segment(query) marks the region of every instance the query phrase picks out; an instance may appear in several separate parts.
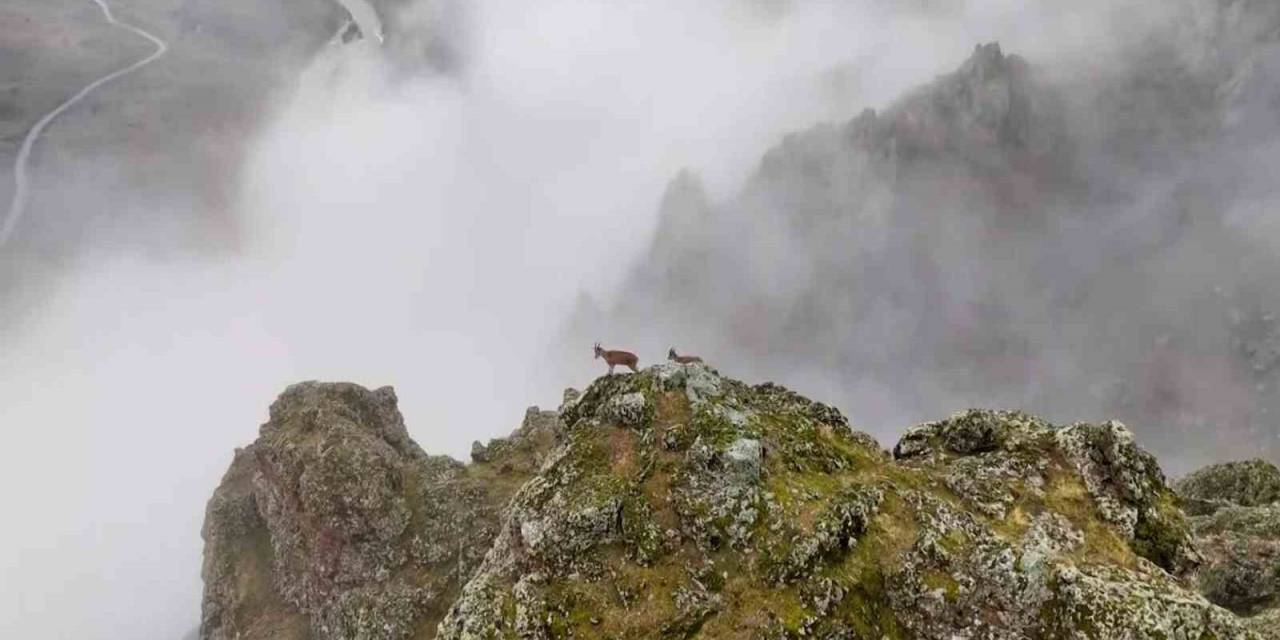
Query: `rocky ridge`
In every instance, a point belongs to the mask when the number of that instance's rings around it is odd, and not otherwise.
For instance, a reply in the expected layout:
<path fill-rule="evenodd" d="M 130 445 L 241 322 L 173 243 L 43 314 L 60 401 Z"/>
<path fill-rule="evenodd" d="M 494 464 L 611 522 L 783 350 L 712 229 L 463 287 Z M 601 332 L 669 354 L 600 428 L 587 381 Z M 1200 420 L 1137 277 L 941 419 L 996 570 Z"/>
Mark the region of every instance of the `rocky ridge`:
<path fill-rule="evenodd" d="M 773 384 L 747 385 L 700 366 L 657 365 L 636 373 L 601 377 L 583 392 L 569 392 L 558 412 L 531 409 L 513 437 L 474 446 L 471 465 L 425 454 L 408 438 L 391 389 L 369 391 L 355 385 L 306 383 L 289 388 L 275 404 L 257 442 L 240 451 L 208 507 L 206 534 L 203 638 L 729 638 L 1260 637 L 1247 626 L 1263 618 L 1241 618 L 1194 591 L 1215 559 L 1199 550 L 1189 521 L 1155 461 L 1120 423 L 1055 426 L 1027 414 L 973 410 L 911 429 L 890 452 L 850 425 L 839 411 Z"/>

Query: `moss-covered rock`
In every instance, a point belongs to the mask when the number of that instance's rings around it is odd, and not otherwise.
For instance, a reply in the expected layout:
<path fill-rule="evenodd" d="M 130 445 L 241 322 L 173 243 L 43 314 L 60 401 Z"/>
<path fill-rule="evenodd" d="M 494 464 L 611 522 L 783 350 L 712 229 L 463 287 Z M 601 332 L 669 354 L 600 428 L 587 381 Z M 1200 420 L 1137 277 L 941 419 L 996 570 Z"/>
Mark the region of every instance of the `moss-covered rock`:
<path fill-rule="evenodd" d="M 1137 447 L 1130 432 L 1119 423 L 1079 424 L 1059 428 L 1023 413 L 970 410 L 939 422 L 924 424 L 908 431 L 893 453 L 906 464 L 937 469 L 944 485 L 974 509 L 991 517 L 1005 518 L 1016 505 L 1021 491 L 1030 501 L 1053 503 L 1050 481 L 1054 477 L 1077 477 L 1092 500 L 1091 510 L 1127 541 L 1134 552 L 1179 576 L 1193 569 L 1199 562 L 1190 527 L 1153 456 Z"/>
<path fill-rule="evenodd" d="M 1189 529 L 1156 464 L 1118 423 L 1058 427 L 1022 413 L 973 411 L 911 429 L 889 456 L 872 438 L 854 431 L 840 412 L 773 384 L 745 385 L 704 366 L 657 365 L 641 372 L 602 377 L 581 393 L 569 393 L 557 413 L 531 409 L 522 428 L 510 438 L 479 445 L 472 466 L 424 455 L 404 437 L 390 390 L 370 392 L 342 385 L 322 385 L 287 391 L 258 442 L 240 455 L 211 506 L 206 607 L 207 638 L 257 638 L 256 626 L 279 620 L 275 637 L 488 639 L 493 638 L 1251 638 L 1247 623 L 1185 587 L 1180 576 L 1197 560 Z M 228 588 L 253 576 L 255 590 Z"/>
<path fill-rule="evenodd" d="M 1197 576 L 1200 591 L 1211 601 L 1243 615 L 1253 616 L 1255 628 L 1265 627 L 1258 621 L 1275 620 L 1280 614 L 1280 471 L 1262 459 L 1213 465 L 1192 474 L 1175 484 L 1184 500 L 1196 510 L 1192 522 L 1206 561 Z M 1280 638 L 1280 626 L 1270 632 Z"/>
<path fill-rule="evenodd" d="M 1245 461 L 1221 463 L 1205 467 L 1174 483 L 1175 490 L 1187 501 L 1187 511 L 1199 515 L 1209 513 L 1221 506 L 1229 504 L 1249 507 L 1266 505 L 1280 501 L 1280 469 L 1269 462 L 1259 459 Z"/>
<path fill-rule="evenodd" d="M 748 386 L 701 367 L 656 366 L 641 372 L 601 378 L 564 411 L 565 439 L 540 474 L 513 499 L 500 537 L 440 627 L 441 638 L 562 637 L 648 638 L 653 637 L 879 638 L 884 637 L 1251 637 L 1235 616 L 1186 589 L 1175 576 L 1196 564 L 1189 528 L 1155 463 L 1118 423 L 1059 428 L 1026 414 L 973 411 L 911 430 L 889 459 L 873 440 L 852 430 L 839 412 L 775 385 Z"/>
<path fill-rule="evenodd" d="M 1280 608 L 1273 608 L 1245 620 L 1245 626 L 1257 633 L 1262 640 L 1280 640 Z"/>
<path fill-rule="evenodd" d="M 235 638 L 279 638 L 283 640 L 304 640 L 309 637 L 309 623 L 306 615 L 297 607 L 286 601 L 275 583 L 273 550 L 270 535 L 259 513 L 253 489 L 254 461 L 252 451 L 236 450 L 235 457 L 221 484 L 208 503 L 202 533 L 205 544 L 202 571 L 204 586 L 200 639 L 221 640 Z"/>
<path fill-rule="evenodd" d="M 201 637 L 209 640 L 287 638 L 408 638 L 429 636 L 498 533 L 501 505 L 538 469 L 539 458 L 554 445 L 558 414 L 531 409 L 522 428 L 509 440 L 491 442 L 490 462 L 467 467 L 451 459 L 425 454 L 409 437 L 390 387 L 372 391 L 350 384 L 304 383 L 290 387 L 273 405 L 257 441 L 239 452 L 208 506 L 205 524 L 204 601 Z"/>

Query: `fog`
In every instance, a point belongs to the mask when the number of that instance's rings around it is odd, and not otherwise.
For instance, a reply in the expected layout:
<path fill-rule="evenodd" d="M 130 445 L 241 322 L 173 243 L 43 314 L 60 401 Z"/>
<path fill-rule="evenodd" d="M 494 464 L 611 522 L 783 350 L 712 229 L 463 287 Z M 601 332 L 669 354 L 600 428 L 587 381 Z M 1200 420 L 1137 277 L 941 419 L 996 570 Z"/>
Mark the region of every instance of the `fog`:
<path fill-rule="evenodd" d="M 703 336 L 719 350 L 717 314 L 658 319 L 653 330 L 634 329 L 643 309 L 613 331 L 597 324 L 565 345 L 565 325 L 583 305 L 624 306 L 634 271 L 648 257 L 667 183 L 683 169 L 692 169 L 711 201 L 731 201 L 782 135 L 826 121 L 842 122 L 958 66 L 978 42 L 996 41 L 1034 61 L 1052 60 L 1057 74 L 1088 73 L 1137 33 L 1167 19 L 1161 1 L 1119 11 L 1106 2 L 1070 2 L 1030 10 L 1020 2 L 818 2 L 754 0 L 637 3 L 491 0 L 446 5 L 423 0 L 392 5 L 386 49 L 373 38 L 326 46 L 283 87 L 233 176 L 237 197 L 216 218 L 227 250 L 172 251 L 153 226 L 179 225 L 162 209 L 89 234 L 64 222 L 54 230 L 27 219 L 28 232 L 85 237 L 53 276 L 21 227 L 15 231 L 7 264 L 26 274 L 1 300 L 0 360 L 0 482 L 7 507 L 0 535 L 0 636 L 30 638 L 177 638 L 199 622 L 200 527 L 204 505 L 237 447 L 251 443 L 272 399 L 290 383 L 315 379 L 395 386 L 411 433 L 426 450 L 465 459 L 471 442 L 509 433 L 529 405 L 556 406 L 563 388 L 588 384 L 604 368 L 591 360 L 591 341 L 640 348 L 643 365 L 660 360 L 671 336 Z M 879 393 L 879 385 L 851 395 L 844 379 L 780 356 L 766 361 L 779 368 L 722 366 L 729 376 L 772 376 L 817 399 L 834 401 L 852 415 L 904 420 L 918 412 L 897 406 L 867 414 L 845 403 Z M 114 199 L 90 185 L 49 185 L 31 198 L 55 198 L 71 219 Z M 100 148 L 78 159 L 86 176 L 131 159 Z M 806 280 L 795 272 L 760 286 L 782 290 Z M 447 36 L 423 62 L 410 55 Z"/>
<path fill-rule="evenodd" d="M 861 426 L 891 445 L 904 427 L 974 405 L 1027 409 L 1061 422 L 1122 418 L 1173 474 L 1224 458 L 1280 455 L 1280 435 L 1274 423 L 1277 355 L 1274 209 L 1280 198 L 1272 178 L 1280 124 L 1279 19 L 1274 3 L 1194 1 L 1085 8 L 1063 13 L 985 15 L 983 24 L 1010 25 L 1002 53 L 992 44 L 954 58 L 947 76 L 862 115 L 807 129 L 772 146 L 743 188 L 727 195 L 705 187 L 699 171 L 684 174 L 667 189 L 655 243 L 627 280 L 620 299 L 582 299 L 563 335 L 569 344 L 610 332 L 658 354 L 673 344 L 750 378 L 772 378 L 837 403 Z"/>

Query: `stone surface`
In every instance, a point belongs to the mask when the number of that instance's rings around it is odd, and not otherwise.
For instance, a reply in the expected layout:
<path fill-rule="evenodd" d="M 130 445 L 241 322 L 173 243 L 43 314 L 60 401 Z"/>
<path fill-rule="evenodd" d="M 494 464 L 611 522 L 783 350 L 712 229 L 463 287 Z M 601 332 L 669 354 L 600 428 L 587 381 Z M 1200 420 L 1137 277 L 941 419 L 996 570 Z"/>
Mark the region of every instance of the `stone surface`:
<path fill-rule="evenodd" d="M 509 439 L 478 445 L 479 457 L 488 462 L 467 467 L 448 458 L 427 455 L 409 438 L 390 387 L 371 391 L 355 385 L 308 382 L 289 387 L 274 404 L 256 442 L 239 452 L 208 506 L 203 534 L 206 541 L 203 575 L 205 586 L 201 636 L 207 640 L 271 638 L 411 638 L 429 635 L 483 557 L 490 541 L 498 534 L 501 504 L 538 468 L 539 456 L 553 445 L 558 429 L 558 414 L 531 408 L 522 427 Z"/>
<path fill-rule="evenodd" d="M 1270 626 L 1265 622 L 1280 619 L 1280 473 L 1275 466 L 1261 459 L 1212 465 L 1189 475 L 1174 485 L 1196 515 L 1191 520 L 1206 561 L 1197 576 L 1200 590 L 1210 600 L 1239 614 L 1251 616 L 1251 624 L 1260 630 L 1268 630 L 1272 637 L 1280 637 L 1280 627 Z"/>
<path fill-rule="evenodd" d="M 889 456 L 872 440 L 852 430 L 840 412 L 773 384 L 749 386 L 699 366 L 656 365 L 636 374 L 604 376 L 552 413 L 532 407 L 516 434 L 479 446 L 471 466 L 425 455 L 408 439 L 391 391 L 312 383 L 291 387 L 276 404 L 259 440 L 240 453 L 208 508 L 204 638 L 868 638 L 1096 637 L 1101 638 L 1250 638 L 1261 618 L 1239 618 L 1185 586 L 1197 558 L 1186 522 L 1156 465 L 1119 423 L 1060 427 L 1018 412 L 971 411 L 911 429 Z M 1222 523 L 1234 532 L 1261 535 L 1269 523 Z"/>

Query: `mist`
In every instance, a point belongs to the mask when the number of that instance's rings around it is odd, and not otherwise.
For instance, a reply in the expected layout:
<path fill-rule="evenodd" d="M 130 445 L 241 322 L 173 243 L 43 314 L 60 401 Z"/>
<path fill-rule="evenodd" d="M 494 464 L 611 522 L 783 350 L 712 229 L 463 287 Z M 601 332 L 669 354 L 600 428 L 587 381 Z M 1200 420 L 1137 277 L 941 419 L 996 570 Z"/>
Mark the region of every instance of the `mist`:
<path fill-rule="evenodd" d="M 660 354 L 672 343 L 750 378 L 771 378 L 835 402 L 860 426 L 890 444 L 905 427 L 968 407 L 998 406 L 1032 411 L 1058 421 L 1124 419 L 1172 474 L 1225 458 L 1277 455 L 1275 389 L 1275 235 L 1269 215 L 1278 199 L 1272 179 L 1278 131 L 1276 9 L 1264 2 L 1188 2 L 987 15 L 982 24 L 1005 24 L 1011 35 L 956 56 L 946 74 L 865 113 L 804 129 L 771 146 L 743 188 L 726 196 L 707 188 L 697 171 L 680 175 L 667 188 L 655 242 L 623 286 L 625 300 L 583 298 L 563 334 L 568 343 L 611 331 Z"/>
<path fill-rule="evenodd" d="M 237 448 L 252 441 L 272 399 L 292 382 L 315 379 L 395 386 L 411 435 L 428 451 L 466 459 L 472 441 L 506 435 L 530 405 L 557 406 L 565 386 L 583 387 L 604 370 L 590 355 L 591 342 L 640 349 L 642 366 L 659 360 L 671 344 L 703 353 L 726 374 L 752 381 L 775 378 L 816 399 L 833 402 L 884 439 L 917 417 L 973 399 L 923 375 L 909 394 L 890 392 L 891 377 L 849 375 L 846 362 L 806 360 L 808 345 L 792 353 L 772 335 L 767 349 L 744 352 L 714 304 L 745 290 L 795 308 L 790 292 L 821 286 L 806 237 L 759 245 L 760 231 L 729 224 L 708 245 L 758 258 L 761 270 L 726 261 L 697 276 L 731 284 L 704 305 L 657 303 L 633 288 L 655 254 L 662 258 L 662 215 L 689 200 L 668 188 L 676 175 L 712 209 L 740 212 L 782 240 L 792 233 L 767 210 L 736 206 L 768 151 L 788 134 L 825 122 L 844 123 L 867 107 L 883 108 L 907 92 L 958 66 L 979 42 L 997 41 L 1060 77 L 1087 76 L 1130 44 L 1134 34 L 1163 29 L 1173 14 L 1164 2 L 1117 10 L 1103 1 L 1036 7 L 1009 1 L 904 3 L 735 0 L 636 3 L 485 0 L 463 4 L 422 1 L 377 4 L 388 32 L 385 48 L 371 36 L 344 46 L 337 37 L 275 87 L 263 120 L 223 178 L 234 185 L 232 198 L 196 224 L 170 215 L 177 202 L 153 202 L 119 222 L 73 223 L 120 197 L 90 179 L 131 161 L 128 150 L 98 149 L 69 159 L 75 170 L 48 168 L 66 182 L 32 192 L 32 200 L 56 199 L 58 225 L 27 219 L 12 240 L 1 326 L 0 421 L 9 440 L 0 451 L 0 480 L 9 509 L 0 533 L 0 634 L 7 637 L 176 638 L 199 623 L 201 527 L 204 505 Z M 77 239 L 54 273 L 34 245 L 50 237 Z M 865 323 L 848 338 L 892 360 L 902 337 L 878 341 Z M 1265 226 L 1271 191 L 1232 213 Z M 190 249 L 192 237 L 218 237 L 215 248 Z M 892 315 L 878 320 L 895 337 Z"/>

